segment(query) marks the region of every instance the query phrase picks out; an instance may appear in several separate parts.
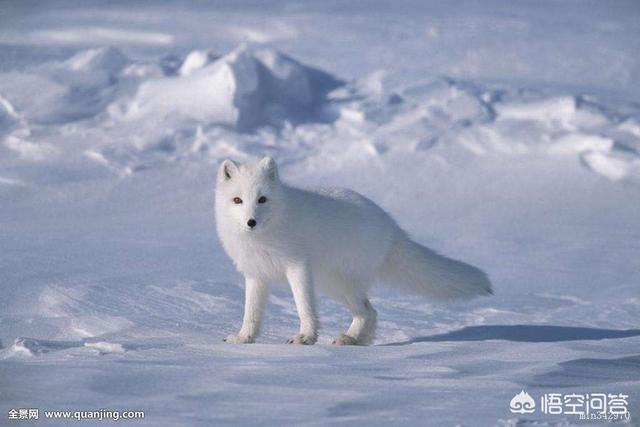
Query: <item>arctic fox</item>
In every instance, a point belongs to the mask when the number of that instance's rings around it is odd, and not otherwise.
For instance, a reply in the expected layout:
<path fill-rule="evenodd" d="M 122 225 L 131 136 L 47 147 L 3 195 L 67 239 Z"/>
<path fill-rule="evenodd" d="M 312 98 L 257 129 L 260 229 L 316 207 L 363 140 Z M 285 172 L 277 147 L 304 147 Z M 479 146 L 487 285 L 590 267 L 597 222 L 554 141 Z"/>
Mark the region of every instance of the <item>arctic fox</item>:
<path fill-rule="evenodd" d="M 320 291 L 346 306 L 353 315 L 353 321 L 346 332 L 336 337 L 333 343 L 339 345 L 367 345 L 373 340 L 377 314 L 368 299 L 367 293 L 372 284 L 377 281 L 421 295 L 438 298 L 467 297 L 492 294 L 491 284 L 486 274 L 476 267 L 441 255 L 413 241 L 384 210 L 362 195 L 346 189 L 332 189 L 309 191 L 288 186 L 279 179 L 276 163 L 268 157 L 261 160 L 241 164 L 226 159 L 218 169 L 215 204 L 217 231 L 223 246 L 245 278 L 245 304 L 243 321 L 239 332 L 224 338 L 227 343 L 253 343 L 258 334 L 271 282 L 286 281 L 290 284 L 300 321 L 300 330 L 287 342 L 293 344 L 315 344 L 318 334 L 315 298 L 316 291 Z"/>

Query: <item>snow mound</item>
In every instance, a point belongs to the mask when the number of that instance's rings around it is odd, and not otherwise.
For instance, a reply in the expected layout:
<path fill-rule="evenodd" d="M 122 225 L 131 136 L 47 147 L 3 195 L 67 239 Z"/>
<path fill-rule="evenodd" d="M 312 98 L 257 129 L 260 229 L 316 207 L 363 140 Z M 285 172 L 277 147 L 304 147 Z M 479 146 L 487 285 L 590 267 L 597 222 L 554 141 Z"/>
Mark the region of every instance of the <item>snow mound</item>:
<path fill-rule="evenodd" d="M 599 174 L 613 181 L 617 181 L 632 176 L 640 176 L 640 160 L 635 156 L 623 153 L 615 153 L 609 154 L 596 151 L 588 151 L 581 156 L 581 159 L 588 168 L 594 172 Z"/>
<path fill-rule="evenodd" d="M 225 157 L 259 156 L 266 152 L 289 158 L 305 146 L 314 147 L 315 156 L 329 158 L 338 166 L 346 157 L 354 161 L 384 160 L 405 152 L 438 157 L 440 162 L 455 164 L 474 160 L 479 156 L 544 156 L 550 161 L 569 161 L 609 180 L 638 180 L 640 176 L 640 127 L 636 118 L 638 108 L 631 106 L 621 109 L 586 95 L 548 93 L 538 90 L 486 85 L 440 77 L 406 86 L 385 81 L 384 73 L 378 72 L 337 88 L 338 81 L 323 73 L 306 67 L 274 50 L 241 48 L 215 60 L 208 51 L 194 51 L 171 73 L 160 78 L 144 80 L 133 97 L 123 99 L 109 110 L 118 125 L 122 138 L 136 141 L 133 145 L 113 144 L 95 151 L 91 158 L 123 177 L 164 162 L 205 157 L 214 163 Z"/>
<path fill-rule="evenodd" d="M 30 125 L 51 125 L 64 124 L 94 117 L 131 87 L 127 82 L 135 79 L 124 74 L 130 62 L 118 49 L 105 47 L 80 51 L 67 60 L 44 63 L 23 73 L 13 72 L 5 74 L 0 82 L 0 93 Z M 6 105 L 0 106 L 0 110 L 6 110 Z M 6 115 L 5 111 L 0 113 L 0 117 Z"/>
<path fill-rule="evenodd" d="M 187 55 L 183 62 L 178 70 L 178 74 L 182 76 L 189 75 L 214 61 L 214 60 L 218 58 L 209 51 L 205 50 L 194 50 Z"/>
<path fill-rule="evenodd" d="M 610 152 L 614 147 L 614 143 L 613 139 L 599 135 L 586 134 L 579 132 L 575 132 L 564 135 L 556 139 L 554 144 L 549 147 L 549 152 L 556 154 L 566 154 L 581 153 L 589 151 L 604 152 Z"/>
<path fill-rule="evenodd" d="M 102 48 L 91 49 L 79 52 L 63 63 L 63 67 L 75 72 L 97 72 L 104 73 L 108 75 L 114 75 L 121 71 L 129 61 L 120 50 L 112 47 L 100 47 Z"/>
<path fill-rule="evenodd" d="M 108 47 L 99 48 L 82 51 L 52 69 L 51 74 L 52 80 L 65 89 L 54 100 L 55 104 L 50 107 L 51 114 L 43 120 L 46 122 L 63 123 L 90 118 L 95 116 L 118 97 L 122 88 L 123 71 L 130 62 L 119 49 Z"/>
<path fill-rule="evenodd" d="M 327 94 L 343 83 L 331 75 L 304 65 L 281 53 L 267 48 L 254 49 L 247 47 L 241 47 L 208 64 L 211 56 L 208 52 L 195 51 L 188 55 L 175 77 L 171 76 L 143 82 L 133 97 L 118 104 L 110 110 L 114 117 L 127 121 L 138 121 L 151 118 L 162 120 L 180 121 L 189 120 L 204 124 L 225 125 L 241 131 L 249 131 L 263 125 L 279 125 L 285 122 L 301 122 L 320 118 Z"/>
<path fill-rule="evenodd" d="M 597 112 L 589 110 L 580 106 L 580 100 L 575 97 L 567 96 L 560 96 L 528 101 L 515 101 L 495 104 L 495 109 L 498 115 L 498 120 L 515 120 L 531 122 L 539 124 L 549 129 L 561 128 L 569 130 L 575 130 L 579 128 L 596 128 L 607 124 L 608 120 L 605 116 Z"/>
<path fill-rule="evenodd" d="M 423 152 L 428 151 L 438 155 L 442 161 L 455 163 L 480 156 L 523 156 L 533 154 L 554 157 L 573 157 L 576 163 L 609 180 L 637 180 L 640 176 L 640 128 L 633 114 L 638 114 L 637 107 L 631 106 L 623 110 L 606 105 L 597 99 L 586 95 L 557 95 L 529 89 L 484 86 L 476 83 L 443 78 L 401 88 L 387 88 L 380 73 L 375 73 L 350 87 L 332 93 L 348 101 L 337 102 L 338 118 L 335 125 L 336 134 L 334 138 L 341 147 L 323 147 L 326 155 L 342 156 L 345 140 L 356 140 L 362 149 L 350 151 L 357 155 L 386 156 L 403 151 Z"/>
<path fill-rule="evenodd" d="M 23 116 L 17 112 L 12 104 L 7 99 L 0 95 L 0 144 L 12 151 L 19 157 L 37 161 L 45 159 L 56 154 L 56 149 L 50 144 L 43 142 L 38 144 L 28 141 L 31 132 Z M 21 185 L 22 181 L 4 178 L 0 182 L 0 183 L 10 185 Z"/>
<path fill-rule="evenodd" d="M 640 175 L 640 156 L 637 148 L 640 143 L 639 134 L 635 132 L 634 122 L 632 118 L 619 123 L 622 112 L 610 110 L 595 100 L 585 96 L 561 96 L 529 100 L 496 102 L 493 106 L 497 116 L 494 128 L 504 132 L 519 128 L 526 133 L 532 147 L 542 147 L 548 154 L 561 156 L 574 155 L 588 169 L 608 179 L 615 181 L 627 178 L 634 179 Z"/>

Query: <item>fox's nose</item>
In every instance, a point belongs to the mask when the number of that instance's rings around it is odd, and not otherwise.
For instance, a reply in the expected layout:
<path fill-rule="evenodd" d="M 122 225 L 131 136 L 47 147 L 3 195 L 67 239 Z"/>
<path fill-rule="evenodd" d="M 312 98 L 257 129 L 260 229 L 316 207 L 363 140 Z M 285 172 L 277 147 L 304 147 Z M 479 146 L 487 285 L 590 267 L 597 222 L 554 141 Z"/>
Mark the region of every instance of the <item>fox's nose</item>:
<path fill-rule="evenodd" d="M 248 220 L 247 225 L 251 228 L 255 227 L 256 223 L 257 224 L 256 220 L 252 218 Z"/>

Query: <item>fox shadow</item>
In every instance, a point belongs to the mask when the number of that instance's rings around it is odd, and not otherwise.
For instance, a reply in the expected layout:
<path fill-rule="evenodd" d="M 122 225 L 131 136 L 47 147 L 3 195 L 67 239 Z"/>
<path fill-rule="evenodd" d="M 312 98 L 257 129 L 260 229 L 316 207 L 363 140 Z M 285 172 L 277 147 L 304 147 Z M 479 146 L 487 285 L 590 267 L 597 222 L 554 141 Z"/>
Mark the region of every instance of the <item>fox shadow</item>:
<path fill-rule="evenodd" d="M 533 376 L 526 382 L 527 386 L 538 387 L 542 388 L 547 387 L 580 387 L 590 385 L 636 381 L 640 380 L 640 355 L 632 355 L 623 357 L 611 359 L 605 358 L 582 358 L 564 361 L 557 364 L 552 370 L 538 374 Z"/>
<path fill-rule="evenodd" d="M 543 325 L 484 325 L 480 326 L 469 326 L 450 332 L 420 337 L 415 337 L 405 341 L 381 344 L 383 346 L 398 346 L 424 342 L 472 341 L 503 340 L 507 341 L 536 343 L 587 340 L 597 340 L 626 338 L 640 336 L 640 329 L 617 330 L 613 329 Z"/>

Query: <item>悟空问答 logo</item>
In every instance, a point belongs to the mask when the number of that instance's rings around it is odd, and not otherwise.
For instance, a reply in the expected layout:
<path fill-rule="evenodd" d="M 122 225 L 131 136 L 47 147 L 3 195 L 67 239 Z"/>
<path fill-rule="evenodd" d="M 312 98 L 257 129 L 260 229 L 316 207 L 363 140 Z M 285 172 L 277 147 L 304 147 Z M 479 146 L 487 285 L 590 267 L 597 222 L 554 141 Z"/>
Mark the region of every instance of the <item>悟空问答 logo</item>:
<path fill-rule="evenodd" d="M 536 404 L 533 398 L 526 392 L 523 390 L 517 394 L 511 399 L 510 404 L 510 411 L 513 413 L 525 414 L 529 413 L 533 413 L 535 410 Z"/>

